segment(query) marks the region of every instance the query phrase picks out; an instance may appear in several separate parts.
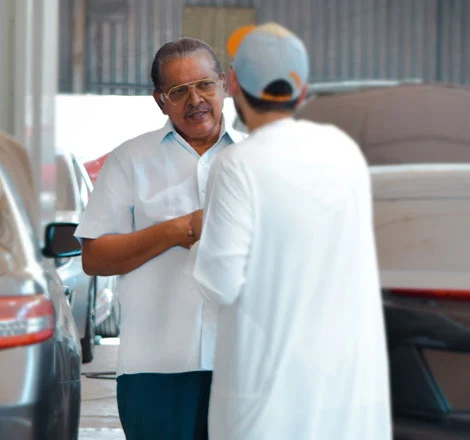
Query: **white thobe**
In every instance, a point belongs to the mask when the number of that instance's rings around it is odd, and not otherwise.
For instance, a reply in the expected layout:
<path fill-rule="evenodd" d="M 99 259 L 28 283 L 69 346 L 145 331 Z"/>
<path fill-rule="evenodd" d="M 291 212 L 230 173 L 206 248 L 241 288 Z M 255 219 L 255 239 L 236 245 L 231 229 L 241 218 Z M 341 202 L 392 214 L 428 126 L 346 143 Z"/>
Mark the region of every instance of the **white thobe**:
<path fill-rule="evenodd" d="M 213 383 L 211 393 L 209 424 L 209 440 L 391 440 L 389 384 L 385 334 L 374 239 L 369 175 L 367 166 L 356 144 L 338 129 L 309 122 L 285 119 L 259 128 L 242 143 L 228 147 L 214 160 L 209 177 L 202 237 L 193 255 L 196 259 L 194 273 L 205 299 L 219 304 Z"/>

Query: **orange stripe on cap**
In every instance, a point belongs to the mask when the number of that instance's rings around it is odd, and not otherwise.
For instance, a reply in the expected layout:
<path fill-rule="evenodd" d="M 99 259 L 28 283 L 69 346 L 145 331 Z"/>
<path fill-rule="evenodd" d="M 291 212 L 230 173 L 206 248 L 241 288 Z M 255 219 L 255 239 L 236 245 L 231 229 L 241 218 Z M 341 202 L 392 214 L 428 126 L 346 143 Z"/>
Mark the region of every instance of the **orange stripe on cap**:
<path fill-rule="evenodd" d="M 274 95 L 264 92 L 262 92 L 260 96 L 260 99 L 264 100 L 280 102 L 284 102 L 292 100 L 292 95 Z"/>
<path fill-rule="evenodd" d="M 252 24 L 241 27 L 234 31 L 228 40 L 227 45 L 227 49 L 230 56 L 234 58 L 239 47 L 245 36 L 252 32 L 257 26 Z"/>
<path fill-rule="evenodd" d="M 294 80 L 299 91 L 302 87 L 302 81 L 300 77 L 296 72 L 292 71 L 291 70 L 290 75 Z"/>

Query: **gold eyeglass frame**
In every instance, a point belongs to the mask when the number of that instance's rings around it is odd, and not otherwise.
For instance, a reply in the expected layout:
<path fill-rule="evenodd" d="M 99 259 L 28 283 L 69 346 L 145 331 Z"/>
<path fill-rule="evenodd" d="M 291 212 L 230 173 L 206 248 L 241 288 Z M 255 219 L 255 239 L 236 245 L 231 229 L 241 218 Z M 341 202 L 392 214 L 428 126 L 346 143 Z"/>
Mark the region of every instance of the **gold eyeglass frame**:
<path fill-rule="evenodd" d="M 214 78 L 208 77 L 206 77 L 199 80 L 197 80 L 172 86 L 172 87 L 169 88 L 167 92 L 162 92 L 162 96 L 171 104 L 173 105 L 177 105 L 177 101 L 176 103 L 172 101 L 169 97 L 169 95 L 172 91 L 176 89 L 184 86 L 188 86 L 188 90 L 200 83 L 210 81 L 214 81 L 216 85 L 218 85 L 220 81 L 221 77 Z M 200 91 L 197 91 L 198 95 L 202 96 L 201 95 Z M 203 97 L 205 95 L 203 91 L 202 93 Z M 189 97 L 190 93 L 188 93 Z"/>

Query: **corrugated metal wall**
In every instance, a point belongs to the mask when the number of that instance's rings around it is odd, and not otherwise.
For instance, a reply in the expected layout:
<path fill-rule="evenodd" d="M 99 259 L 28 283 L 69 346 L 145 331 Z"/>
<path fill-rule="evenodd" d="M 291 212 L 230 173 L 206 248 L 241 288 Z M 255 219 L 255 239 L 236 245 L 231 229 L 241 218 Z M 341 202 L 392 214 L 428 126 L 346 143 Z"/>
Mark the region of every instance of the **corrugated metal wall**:
<path fill-rule="evenodd" d="M 59 20 L 60 31 L 59 50 L 59 90 L 68 92 L 72 91 L 72 50 L 73 32 L 72 34 L 73 24 L 72 19 L 73 15 L 71 1 L 64 1 L 60 3 Z"/>
<path fill-rule="evenodd" d="M 277 21 L 297 33 L 305 41 L 311 56 L 311 82 L 350 79 L 394 79 L 417 78 L 427 81 L 441 81 L 470 85 L 470 0 L 218 0 L 129 0 L 126 14 L 119 19 L 88 14 L 86 66 L 86 90 L 91 93 L 130 94 L 148 94 L 152 89 L 149 77 L 149 70 L 155 51 L 165 42 L 182 36 L 182 13 L 184 5 L 253 7 L 257 9 L 259 22 Z M 66 73 L 61 71 L 62 85 L 67 86 Z M 88 6 L 99 0 L 87 0 Z M 60 57 L 65 57 L 66 49 L 62 49 Z"/>

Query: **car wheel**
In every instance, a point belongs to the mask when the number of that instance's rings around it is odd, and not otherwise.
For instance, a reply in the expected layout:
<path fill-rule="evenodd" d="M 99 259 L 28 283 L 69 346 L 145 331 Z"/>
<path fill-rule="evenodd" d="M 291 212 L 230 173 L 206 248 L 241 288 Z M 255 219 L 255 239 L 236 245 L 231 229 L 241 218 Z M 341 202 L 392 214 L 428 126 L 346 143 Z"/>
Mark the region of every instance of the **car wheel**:
<path fill-rule="evenodd" d="M 82 352 L 82 363 L 88 363 L 92 361 L 94 356 L 95 338 L 96 333 L 95 320 L 96 311 L 95 310 L 96 284 L 96 278 L 95 276 L 90 284 L 89 302 L 88 302 L 87 319 L 84 338 L 81 340 Z"/>
<path fill-rule="evenodd" d="M 103 337 L 118 337 L 120 332 L 119 323 L 120 322 L 119 317 L 118 310 L 113 305 L 109 316 L 98 326 L 97 330 L 97 334 Z"/>

